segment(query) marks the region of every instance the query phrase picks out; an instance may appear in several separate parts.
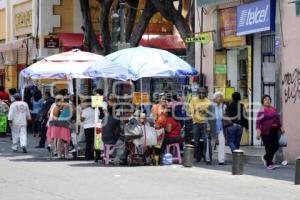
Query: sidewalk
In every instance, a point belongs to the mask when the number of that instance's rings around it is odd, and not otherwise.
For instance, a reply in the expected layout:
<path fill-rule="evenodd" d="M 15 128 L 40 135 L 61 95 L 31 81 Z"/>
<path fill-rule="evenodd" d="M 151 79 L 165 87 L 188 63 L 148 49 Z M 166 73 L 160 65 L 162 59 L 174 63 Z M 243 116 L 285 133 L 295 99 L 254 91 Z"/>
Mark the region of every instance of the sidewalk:
<path fill-rule="evenodd" d="M 46 148 L 42 149 L 33 148 L 38 144 L 39 138 L 33 138 L 32 134 L 28 134 L 28 148 L 27 146 L 28 153 L 26 154 L 21 153 L 21 151 L 18 153 L 13 153 L 11 149 L 11 141 L 9 136 L 5 137 L 0 137 L 0 157 L 7 157 L 11 161 L 37 162 L 48 162 L 48 152 Z M 288 181 L 293 183 L 294 181 L 295 165 L 282 166 L 274 170 L 266 170 L 262 163 L 259 164 L 245 164 L 244 170 L 244 174 L 247 175 L 268 178 L 278 180 Z M 194 168 L 200 168 L 217 171 L 229 173 L 230 175 L 232 166 L 230 162 L 227 162 L 227 165 L 223 166 L 216 165 L 217 162 L 215 160 L 214 165 L 207 165 L 203 162 L 199 163 L 195 163 Z M 95 164 L 91 163 L 86 165 L 86 161 L 78 160 L 79 161 L 72 161 L 77 163 L 73 166 L 93 166 Z M 71 161 L 65 161 L 67 163 Z M 96 165 L 102 165 L 101 163 Z"/>

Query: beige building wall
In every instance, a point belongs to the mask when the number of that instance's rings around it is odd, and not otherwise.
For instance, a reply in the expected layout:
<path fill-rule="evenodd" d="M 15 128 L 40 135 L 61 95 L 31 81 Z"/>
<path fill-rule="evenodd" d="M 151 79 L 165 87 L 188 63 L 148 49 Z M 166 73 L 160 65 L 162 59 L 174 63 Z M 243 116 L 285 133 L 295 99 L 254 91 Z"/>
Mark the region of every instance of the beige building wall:
<path fill-rule="evenodd" d="M 299 121 L 300 105 L 300 61 L 299 56 L 300 34 L 300 16 L 296 16 L 296 10 L 294 2 L 289 4 L 290 0 L 282 0 L 281 4 L 282 16 L 282 28 L 283 32 L 281 44 L 282 77 L 282 97 L 283 119 L 283 126 L 286 132 L 288 140 L 288 146 L 284 150 L 286 156 L 288 160 L 293 161 L 300 156 L 300 125 Z"/>
<path fill-rule="evenodd" d="M 31 34 L 32 32 L 32 1 L 28 1 L 26 2 L 14 5 L 13 8 L 13 19 L 11 19 L 12 24 L 13 26 L 14 36 L 18 36 L 22 35 Z"/>
<path fill-rule="evenodd" d="M 0 40 L 5 40 L 6 36 L 6 11 L 5 9 L 1 9 L 0 12 Z"/>
<path fill-rule="evenodd" d="M 59 5 L 54 5 L 53 7 L 53 11 L 54 15 L 59 15 L 61 20 L 60 27 L 54 28 L 54 33 L 72 33 L 73 31 L 74 23 L 73 16 L 74 4 L 73 0 L 60 0 L 61 4 Z M 82 13 L 77 13 L 80 14 Z"/>

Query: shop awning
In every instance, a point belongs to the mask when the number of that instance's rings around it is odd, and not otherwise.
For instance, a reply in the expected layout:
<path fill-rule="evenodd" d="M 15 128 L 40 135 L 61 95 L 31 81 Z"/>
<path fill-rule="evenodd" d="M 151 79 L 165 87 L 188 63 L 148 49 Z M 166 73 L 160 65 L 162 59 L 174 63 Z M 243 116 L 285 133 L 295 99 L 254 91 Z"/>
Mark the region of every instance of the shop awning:
<path fill-rule="evenodd" d="M 57 35 L 59 39 L 62 44 L 63 50 L 65 51 L 69 51 L 73 49 L 77 48 L 81 49 L 84 45 L 84 34 L 82 33 L 58 33 Z M 102 45 L 102 41 L 99 35 L 97 35 L 97 39 L 100 45 L 101 47 Z"/>
<path fill-rule="evenodd" d="M 202 6 L 202 7 L 215 5 L 227 3 L 235 2 L 238 0 L 197 0 L 197 4 L 198 6 Z"/>
<path fill-rule="evenodd" d="M 151 47 L 156 48 L 167 50 L 175 50 L 173 51 L 185 50 L 186 48 L 184 43 L 180 36 L 176 35 L 153 35 L 155 34 L 148 35 L 144 34 L 139 44 L 140 45 L 147 47 Z M 83 47 L 84 35 L 81 33 L 58 33 L 57 35 L 60 41 L 63 48 L 63 51 L 67 51 L 71 50 L 75 48 L 81 48 Z M 102 45 L 102 39 L 100 35 L 97 35 L 97 39 L 100 45 Z"/>
<path fill-rule="evenodd" d="M 26 45 L 26 40 L 30 39 L 28 38 L 30 37 L 26 38 L 25 38 L 17 40 L 12 41 L 4 44 L 0 44 L 0 52 L 4 52 L 12 50 L 18 49 L 23 47 L 23 45 Z"/>
<path fill-rule="evenodd" d="M 176 35 L 148 35 L 144 34 L 139 44 L 142 46 L 149 47 L 157 48 L 171 51 L 172 50 L 174 51 L 185 50 L 186 48 L 184 43 L 180 36 Z"/>

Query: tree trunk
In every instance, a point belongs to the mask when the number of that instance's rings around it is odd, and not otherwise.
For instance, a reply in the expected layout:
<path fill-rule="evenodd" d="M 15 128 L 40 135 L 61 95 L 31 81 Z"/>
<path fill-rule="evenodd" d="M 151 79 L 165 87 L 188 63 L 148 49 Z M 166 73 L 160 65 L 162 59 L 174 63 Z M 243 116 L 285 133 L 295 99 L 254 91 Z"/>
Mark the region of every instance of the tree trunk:
<path fill-rule="evenodd" d="M 130 12 L 129 17 L 127 21 L 126 36 L 126 41 L 129 41 L 130 38 L 133 30 L 136 18 L 138 5 L 139 5 L 139 0 L 129 0 L 127 1 L 129 6 L 130 6 Z"/>
<path fill-rule="evenodd" d="M 98 0 L 101 6 L 100 21 L 100 27 L 102 39 L 102 42 L 104 50 L 103 52 L 105 56 L 111 52 L 111 36 L 109 26 L 110 8 L 111 8 L 113 1 L 114 0 Z"/>
<path fill-rule="evenodd" d="M 100 46 L 96 38 L 91 22 L 90 9 L 89 5 L 89 1 L 84 0 L 80 0 L 81 11 L 83 19 L 83 24 L 82 28 L 84 32 L 84 42 L 88 47 L 89 51 L 100 54 L 104 51 L 101 50 L 103 50 Z"/>
<path fill-rule="evenodd" d="M 177 29 L 183 41 L 192 33 L 188 23 L 187 22 L 181 13 L 179 13 L 178 9 L 177 11 L 173 3 L 173 0 L 166 0 L 162 1 L 158 0 L 152 0 L 152 1 L 155 6 L 159 11 L 165 18 L 168 17 L 175 26 Z M 187 44 L 186 42 L 186 46 L 187 62 L 194 66 L 195 62 L 195 48 L 194 44 Z"/>
<path fill-rule="evenodd" d="M 152 3 L 151 1 L 147 1 L 145 7 L 145 8 L 138 24 L 134 32 L 131 36 L 130 40 L 129 41 L 132 47 L 137 46 L 138 46 L 139 43 L 149 23 L 149 22 L 154 14 L 158 11 Z"/>

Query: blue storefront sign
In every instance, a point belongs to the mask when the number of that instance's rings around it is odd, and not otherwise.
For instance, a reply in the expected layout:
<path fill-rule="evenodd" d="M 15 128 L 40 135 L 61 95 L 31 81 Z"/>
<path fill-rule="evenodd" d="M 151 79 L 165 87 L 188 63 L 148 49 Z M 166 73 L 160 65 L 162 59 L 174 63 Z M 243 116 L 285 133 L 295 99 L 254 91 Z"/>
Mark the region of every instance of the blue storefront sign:
<path fill-rule="evenodd" d="M 245 4 L 237 7 L 237 36 L 245 35 L 264 31 L 275 30 L 275 20 L 276 4 L 276 0 L 262 0 L 249 4 Z"/>

